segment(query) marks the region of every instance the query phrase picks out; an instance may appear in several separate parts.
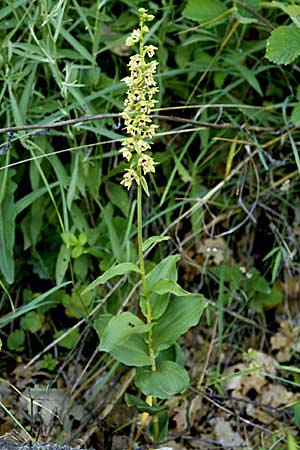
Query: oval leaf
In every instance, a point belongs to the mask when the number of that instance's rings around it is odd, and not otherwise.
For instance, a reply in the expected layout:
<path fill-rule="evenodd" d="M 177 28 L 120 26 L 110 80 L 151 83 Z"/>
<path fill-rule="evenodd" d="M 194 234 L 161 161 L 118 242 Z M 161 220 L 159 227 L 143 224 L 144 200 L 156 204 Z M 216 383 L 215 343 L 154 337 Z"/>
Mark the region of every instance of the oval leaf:
<path fill-rule="evenodd" d="M 153 327 L 153 344 L 156 350 L 157 351 L 165 349 L 176 342 L 179 337 L 180 336 L 193 326 L 197 325 L 203 312 L 207 305 L 201 294 L 190 294 L 186 296 L 176 297 L 170 301 L 166 310 L 158 321 L 157 325 Z"/>
<path fill-rule="evenodd" d="M 295 58 L 299 56 L 300 52 L 300 29 L 295 26 L 280 26 L 272 31 L 267 43 L 266 58 L 273 62 L 277 64 L 282 64 L 286 65 L 294 61 Z"/>
<path fill-rule="evenodd" d="M 126 342 L 114 348 L 110 353 L 115 359 L 124 364 L 128 366 L 140 367 L 145 366 L 150 366 L 152 361 L 148 354 L 148 347 L 144 340 L 142 335 L 137 334 L 129 337 Z"/>
<path fill-rule="evenodd" d="M 175 395 L 184 391 L 189 385 L 189 377 L 187 371 L 181 366 L 171 361 L 164 361 L 157 364 L 157 370 L 153 371 L 149 368 L 143 368 L 137 369 L 135 380 L 136 385 L 146 396 L 151 395 L 163 399 L 167 399 Z"/>
<path fill-rule="evenodd" d="M 125 312 L 117 316 L 114 316 L 108 323 L 104 331 L 103 336 L 100 343 L 100 350 L 102 351 L 111 352 L 115 348 L 120 345 L 125 343 L 128 338 L 133 335 L 147 332 L 150 328 L 152 324 L 146 324 L 140 319 L 135 315 L 129 312 Z"/>

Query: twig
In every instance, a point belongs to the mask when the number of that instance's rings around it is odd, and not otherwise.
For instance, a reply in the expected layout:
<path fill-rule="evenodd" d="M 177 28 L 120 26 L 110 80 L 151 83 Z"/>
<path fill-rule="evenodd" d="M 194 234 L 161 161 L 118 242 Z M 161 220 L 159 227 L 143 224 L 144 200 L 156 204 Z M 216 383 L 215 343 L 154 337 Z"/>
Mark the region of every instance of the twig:
<path fill-rule="evenodd" d="M 82 116 L 78 118 L 60 121 L 44 124 L 36 124 L 19 126 L 0 128 L 0 134 L 8 132 L 13 132 L 30 130 L 39 129 L 51 129 L 65 126 L 70 125 L 74 125 L 80 123 L 101 119 L 110 118 L 119 118 L 121 114 L 117 113 L 108 113 L 106 114 L 98 114 L 94 115 Z"/>
<path fill-rule="evenodd" d="M 293 127 L 292 124 L 287 124 L 279 129 L 272 127 L 265 127 L 241 125 L 235 125 L 228 123 L 211 123 L 170 115 L 152 114 L 151 117 L 155 119 L 164 120 L 181 123 L 189 124 L 202 127 L 215 129 L 244 130 L 260 133 L 275 133 L 279 132 L 281 134 L 287 130 L 292 128 L 295 129 L 300 129 L 300 126 Z M 46 129 L 54 129 L 70 125 L 74 125 L 85 122 L 110 118 L 119 118 L 121 117 L 119 113 L 111 113 L 107 114 L 101 114 L 82 116 L 78 118 L 65 120 L 49 123 L 18 126 L 0 128 L 0 134 L 7 133 L 14 133 L 20 131 L 25 131 Z"/>

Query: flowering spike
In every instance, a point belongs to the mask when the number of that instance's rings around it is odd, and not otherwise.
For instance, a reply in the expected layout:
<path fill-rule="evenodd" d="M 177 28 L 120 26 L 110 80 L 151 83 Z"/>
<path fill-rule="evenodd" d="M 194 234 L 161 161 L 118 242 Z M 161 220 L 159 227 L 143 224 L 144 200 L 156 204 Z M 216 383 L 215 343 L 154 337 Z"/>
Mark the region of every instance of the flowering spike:
<path fill-rule="evenodd" d="M 144 45 L 144 36 L 150 29 L 143 23 L 154 19 L 153 15 L 147 13 L 147 9 L 139 8 L 140 17 L 139 28 L 133 30 L 131 36 L 127 38 L 126 45 L 131 46 L 139 43 L 139 53 L 131 56 L 128 64 L 130 75 L 123 79 L 127 86 L 127 93 L 124 104 L 125 108 L 121 115 L 124 120 L 126 132 L 129 136 L 123 142 L 120 151 L 124 159 L 130 162 L 130 169 L 126 169 L 126 171 L 121 182 L 127 189 L 131 188 L 133 182 L 140 184 L 141 177 L 146 174 L 155 172 L 155 163 L 152 157 L 147 153 L 151 148 L 151 140 L 155 134 L 157 125 L 153 124 L 150 115 L 151 110 L 157 101 L 154 99 L 154 95 L 158 92 L 158 88 L 154 78 L 158 63 L 155 61 L 149 61 L 148 58 L 153 58 L 158 47 L 151 45 Z M 132 157 L 135 152 L 137 157 Z"/>

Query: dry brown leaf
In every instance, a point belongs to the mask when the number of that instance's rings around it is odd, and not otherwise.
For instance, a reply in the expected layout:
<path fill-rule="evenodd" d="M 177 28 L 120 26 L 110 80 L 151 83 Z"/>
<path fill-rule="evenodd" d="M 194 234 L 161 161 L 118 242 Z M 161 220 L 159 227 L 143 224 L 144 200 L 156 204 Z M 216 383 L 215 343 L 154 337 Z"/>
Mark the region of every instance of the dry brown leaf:
<path fill-rule="evenodd" d="M 234 448 L 240 448 L 240 449 L 244 448 L 245 442 L 238 432 L 235 432 L 232 428 L 231 424 L 222 417 L 216 417 L 209 422 L 214 428 L 216 438 L 223 446 L 227 448 L 231 446 Z"/>
<path fill-rule="evenodd" d="M 278 407 L 284 405 L 288 403 L 293 399 L 294 395 L 293 393 L 287 390 L 284 386 L 277 384 L 271 384 L 271 383 L 266 386 L 263 387 L 261 394 L 260 401 L 264 404 L 269 405 L 267 406 Z"/>
<path fill-rule="evenodd" d="M 228 368 L 224 373 L 227 378 L 224 383 L 224 387 L 227 391 L 231 391 L 231 394 L 235 397 L 246 397 L 250 390 L 255 390 L 258 394 L 262 387 L 267 383 L 266 379 L 264 375 L 260 373 L 260 369 L 256 368 L 250 368 L 250 366 L 243 363 L 233 366 Z"/>
<path fill-rule="evenodd" d="M 271 337 L 270 341 L 272 350 L 279 350 L 276 354 L 276 359 L 280 362 L 288 362 L 292 356 L 293 352 L 300 352 L 300 327 L 298 326 L 292 327 L 288 320 L 283 320 L 280 324 L 280 331 Z"/>
<path fill-rule="evenodd" d="M 187 412 L 188 403 L 185 397 L 176 396 L 171 399 L 168 402 L 170 410 L 170 417 L 171 415 L 173 421 L 175 421 L 176 425 L 175 429 L 177 433 L 182 433 L 187 427 L 187 416 L 186 418 Z"/>

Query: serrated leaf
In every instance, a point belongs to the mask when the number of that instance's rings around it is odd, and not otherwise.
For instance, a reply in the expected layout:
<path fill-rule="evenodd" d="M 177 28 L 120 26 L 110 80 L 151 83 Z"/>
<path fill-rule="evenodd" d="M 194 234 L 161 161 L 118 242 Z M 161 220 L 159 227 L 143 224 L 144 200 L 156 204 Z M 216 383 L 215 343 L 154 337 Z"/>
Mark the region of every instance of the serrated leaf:
<path fill-rule="evenodd" d="M 102 351 L 111 352 L 115 348 L 120 345 L 126 342 L 129 337 L 136 334 L 146 333 L 152 325 L 150 324 L 146 324 L 140 319 L 135 315 L 129 312 L 124 312 L 117 316 L 114 316 L 108 323 L 104 331 L 103 336 L 100 343 L 100 350 Z"/>
<path fill-rule="evenodd" d="M 151 368 L 138 368 L 136 374 L 134 382 L 138 388 L 142 391 L 144 395 L 149 396 L 147 395 L 155 396 L 162 399 L 167 399 L 176 394 L 183 392 L 189 385 L 189 377 L 187 371 L 181 366 L 172 361 L 162 361 L 157 364 L 156 371 L 152 371 Z"/>
<path fill-rule="evenodd" d="M 227 9 L 221 1 L 217 0 L 188 0 L 187 4 L 182 13 L 183 16 L 187 18 L 195 21 L 204 22 L 208 21 L 218 16 L 226 11 Z"/>
<path fill-rule="evenodd" d="M 98 286 L 102 284 L 104 284 L 112 278 L 118 276 L 120 276 L 133 271 L 139 273 L 140 269 L 135 264 L 131 263 L 127 262 L 129 263 L 121 263 L 110 268 L 106 271 L 89 285 L 83 292 L 84 293 L 96 288 Z"/>
<path fill-rule="evenodd" d="M 167 236 L 151 236 L 151 237 L 145 240 L 142 247 L 144 253 L 148 249 L 152 244 L 157 243 L 168 240 L 171 238 Z"/>
<path fill-rule="evenodd" d="M 267 43 L 266 56 L 270 61 L 277 64 L 281 64 L 285 65 L 290 63 L 294 61 L 300 54 L 300 30 L 295 26 L 280 26 L 272 31 Z"/>
<path fill-rule="evenodd" d="M 180 336 L 193 326 L 197 325 L 203 312 L 207 305 L 201 294 L 190 294 L 186 296 L 176 297 L 170 301 L 168 306 L 165 312 L 159 319 L 157 324 L 153 328 L 153 332 L 152 337 L 154 346 L 156 351 L 163 350 L 174 344 Z"/>

